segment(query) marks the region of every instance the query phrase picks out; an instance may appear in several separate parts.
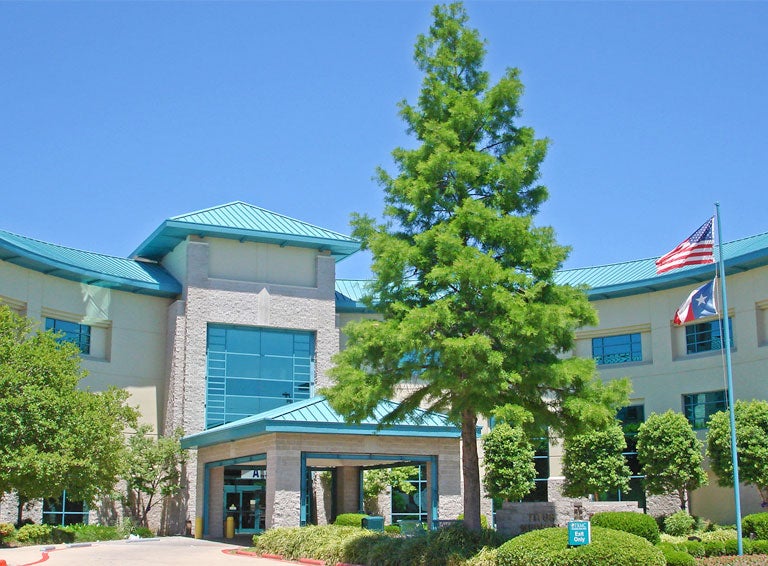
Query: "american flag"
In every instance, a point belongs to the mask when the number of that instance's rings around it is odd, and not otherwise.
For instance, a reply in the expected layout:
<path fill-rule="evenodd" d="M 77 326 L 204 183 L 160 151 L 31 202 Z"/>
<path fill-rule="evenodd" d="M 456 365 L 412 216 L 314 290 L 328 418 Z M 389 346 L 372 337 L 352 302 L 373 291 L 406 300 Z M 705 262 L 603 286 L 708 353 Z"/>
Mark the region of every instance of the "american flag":
<path fill-rule="evenodd" d="M 707 264 L 714 263 L 713 248 L 713 227 L 714 217 L 711 217 L 698 229 L 690 236 L 671 251 L 656 260 L 657 274 L 664 273 L 676 269 L 692 265 Z"/>

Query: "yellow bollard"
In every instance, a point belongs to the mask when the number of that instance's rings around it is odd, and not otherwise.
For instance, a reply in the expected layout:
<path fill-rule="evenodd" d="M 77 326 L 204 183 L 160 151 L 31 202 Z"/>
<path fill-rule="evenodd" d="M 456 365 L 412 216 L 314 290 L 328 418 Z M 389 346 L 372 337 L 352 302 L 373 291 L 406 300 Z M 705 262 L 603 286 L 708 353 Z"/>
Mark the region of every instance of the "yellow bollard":
<path fill-rule="evenodd" d="M 196 517 L 195 522 L 195 527 L 194 538 L 197 539 L 202 539 L 203 537 L 203 518 L 201 517 Z"/>
<path fill-rule="evenodd" d="M 229 539 L 234 538 L 235 532 L 235 517 L 227 517 L 226 522 L 226 533 L 225 537 Z"/>

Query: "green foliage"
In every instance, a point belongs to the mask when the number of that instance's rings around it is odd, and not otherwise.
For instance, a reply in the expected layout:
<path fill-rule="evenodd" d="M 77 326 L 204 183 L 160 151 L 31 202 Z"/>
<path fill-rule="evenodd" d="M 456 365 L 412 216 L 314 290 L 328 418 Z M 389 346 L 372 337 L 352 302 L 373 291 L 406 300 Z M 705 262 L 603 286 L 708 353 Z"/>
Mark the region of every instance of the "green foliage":
<path fill-rule="evenodd" d="M 749 536 L 754 535 L 757 539 L 768 540 L 768 512 L 749 514 L 742 518 L 742 531 L 745 536 Z"/>
<path fill-rule="evenodd" d="M 0 398 L 0 493 L 16 490 L 27 499 L 59 497 L 64 490 L 74 499 L 92 502 L 98 495 L 110 492 L 117 481 L 124 454 L 124 429 L 135 424 L 137 412 L 125 405 L 129 393 L 115 388 L 97 393 L 77 388 L 85 373 L 80 367 L 79 348 L 68 342 L 59 342 L 51 332 L 34 331 L 32 322 L 16 314 L 4 305 L 0 306 Z"/>
<path fill-rule="evenodd" d="M 51 541 L 51 534 L 52 528 L 50 525 L 40 524 L 27 524 L 18 529 L 15 536 L 16 541 L 23 544 L 43 544 Z"/>
<path fill-rule="evenodd" d="M 15 526 L 11 523 L 0 523 L 0 544 L 8 540 L 12 539 L 16 531 Z"/>
<path fill-rule="evenodd" d="M 366 302 L 382 316 L 382 320 L 364 320 L 346 325 L 347 347 L 334 358 L 334 386 L 323 391 L 336 411 L 355 423 L 372 415 L 382 398 L 392 398 L 401 383 L 411 384 L 397 409 L 382 419 L 385 425 L 425 407 L 446 413 L 462 429 L 464 498 L 468 527 L 480 529 L 480 481 L 475 430 L 478 414 L 490 415 L 499 406 L 510 405 L 556 431 L 606 423 L 626 401 L 629 384 L 621 379 L 604 386 L 597 377 L 593 360 L 557 355 L 572 350 L 575 329 L 598 322 L 583 290 L 555 283 L 554 275 L 568 255 L 568 248 L 557 244 L 553 228 L 534 226 L 533 218 L 547 197 L 547 189 L 538 183 L 539 169 L 549 144 L 530 129 L 516 124 L 523 87 L 517 69 L 508 69 L 493 87 L 483 67 L 485 46 L 477 31 L 467 27 L 468 17 L 461 3 L 434 6 L 431 29 L 416 40 L 415 60 L 424 77 L 417 103 L 400 102 L 400 114 L 416 142 L 412 149 L 396 148 L 392 154 L 397 172 L 394 176 L 379 168 L 378 179 L 385 193 L 384 223 L 367 216 L 353 215 L 353 233 L 372 254 L 373 279 Z"/>
<path fill-rule="evenodd" d="M 726 554 L 725 543 L 724 541 L 716 540 L 711 540 L 707 541 L 702 541 L 705 549 L 705 553 L 707 557 L 714 556 L 721 556 Z"/>
<path fill-rule="evenodd" d="M 688 540 L 681 543 L 684 545 L 686 552 L 695 558 L 701 558 L 706 556 L 704 545 L 702 542 L 694 540 Z"/>
<path fill-rule="evenodd" d="M 391 534 L 400 534 L 401 530 L 399 526 L 397 525 L 385 525 L 384 527 L 384 531 Z"/>
<path fill-rule="evenodd" d="M 75 542 L 76 535 L 74 530 L 70 527 L 53 526 L 51 530 L 51 541 L 55 544 L 59 544 L 64 543 L 66 544 Z"/>
<path fill-rule="evenodd" d="M 152 426 L 142 425 L 137 429 L 135 434 L 129 437 L 127 455 L 123 471 L 123 477 L 126 481 L 127 501 L 135 518 L 140 521 L 141 526 L 146 527 L 148 513 L 161 498 L 175 495 L 180 489 L 181 469 L 187 458 L 186 451 L 181 448 L 180 442 L 183 432 L 179 428 L 170 436 L 156 438 L 152 433 Z"/>
<path fill-rule="evenodd" d="M 627 512 L 597 512 L 590 519 L 592 525 L 627 532 L 644 538 L 653 544 L 657 544 L 660 540 L 660 534 L 658 525 L 656 521 L 653 517 L 641 513 Z"/>
<path fill-rule="evenodd" d="M 665 566 L 665 561 L 663 552 L 644 539 L 628 533 L 599 527 L 592 527 L 592 542 L 587 545 L 569 548 L 567 529 L 555 527 L 533 531 L 514 538 L 502 545 L 497 552 L 498 565 L 507 566 L 530 566 L 534 565 L 563 566 L 577 565 L 582 566 Z"/>
<path fill-rule="evenodd" d="M 639 428 L 637 438 L 638 459 L 642 466 L 645 477 L 645 489 L 650 493 L 656 495 L 676 494 L 680 502 L 680 508 L 685 510 L 687 502 L 687 493 L 707 484 L 707 477 L 702 465 L 703 459 L 703 444 L 697 437 L 690 423 L 682 413 L 669 410 L 663 414 L 652 413 Z"/>
<path fill-rule="evenodd" d="M 696 566 L 697 563 L 695 558 L 685 551 L 675 548 L 675 546 L 669 543 L 662 543 L 657 546 L 663 553 L 667 566 Z"/>
<path fill-rule="evenodd" d="M 402 566 L 406 565 L 421 566 L 456 565 L 463 564 L 485 547 L 497 547 L 502 541 L 494 531 L 486 530 L 479 532 L 469 531 L 460 524 L 427 533 L 423 537 L 407 538 L 387 533 L 374 532 L 352 527 L 334 526 L 271 529 L 254 539 L 255 550 L 260 553 L 278 554 L 288 559 L 311 558 L 324 561 L 328 564 L 344 563 L 359 564 L 375 564 L 379 566 Z"/>
<path fill-rule="evenodd" d="M 483 437 L 485 475 L 483 479 L 484 485 L 489 496 L 495 498 L 500 498 L 507 501 L 515 501 L 521 499 L 533 489 L 536 472 L 533 460 L 535 453 L 522 427 L 513 427 L 506 423 L 502 423 L 497 425 Z"/>
<path fill-rule="evenodd" d="M 691 533 L 695 524 L 695 520 L 686 510 L 681 510 L 664 518 L 664 531 L 669 534 L 675 536 L 684 536 Z"/>
<path fill-rule="evenodd" d="M 593 430 L 565 438 L 564 443 L 563 471 L 565 478 L 563 493 L 571 497 L 580 497 L 590 494 L 597 496 L 601 492 L 614 489 L 629 490 L 629 477 L 631 473 L 621 452 L 627 447 L 622 429 L 616 421 L 603 430 Z"/>
<path fill-rule="evenodd" d="M 345 513 L 337 516 L 334 522 L 334 525 L 341 526 L 357 527 L 361 527 L 363 519 L 369 516 L 365 514 L 351 513 Z"/>
<path fill-rule="evenodd" d="M 113 526 L 94 524 L 77 524 L 69 527 L 74 531 L 76 542 L 89 542 L 113 540 L 118 540 L 125 537 L 118 527 Z"/>
<path fill-rule="evenodd" d="M 757 539 L 752 541 L 752 554 L 763 554 L 768 555 L 768 540 Z"/>
<path fill-rule="evenodd" d="M 737 401 L 734 408 L 736 427 L 736 441 L 738 449 L 739 478 L 741 482 L 757 488 L 764 504 L 768 504 L 768 401 Z M 715 414 L 709 419 L 709 431 L 707 437 L 707 451 L 712 469 L 718 477 L 718 483 L 722 486 L 728 487 L 733 485 L 733 470 L 731 456 L 730 425 L 729 412 L 723 411 Z"/>
<path fill-rule="evenodd" d="M 413 493 L 416 489 L 409 480 L 413 477 L 418 474 L 418 468 L 411 466 L 405 466 L 393 468 L 382 468 L 365 470 L 363 476 L 363 495 L 366 502 L 376 498 L 383 491 L 391 486 L 401 492 L 408 494 Z"/>

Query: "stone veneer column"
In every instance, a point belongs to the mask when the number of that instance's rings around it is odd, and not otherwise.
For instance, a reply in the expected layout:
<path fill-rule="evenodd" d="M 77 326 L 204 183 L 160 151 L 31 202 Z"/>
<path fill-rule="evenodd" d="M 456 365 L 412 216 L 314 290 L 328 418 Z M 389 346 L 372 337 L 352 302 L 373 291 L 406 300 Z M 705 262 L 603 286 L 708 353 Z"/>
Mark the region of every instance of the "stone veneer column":
<path fill-rule="evenodd" d="M 278 448 L 267 452 L 266 507 L 272 510 L 272 514 L 268 512 L 266 528 L 281 527 L 294 527 L 300 525 L 300 513 L 301 465 L 301 450 Z"/>
<path fill-rule="evenodd" d="M 356 513 L 360 511 L 360 476 L 360 468 L 355 466 L 342 466 L 337 469 L 337 513 Z"/>

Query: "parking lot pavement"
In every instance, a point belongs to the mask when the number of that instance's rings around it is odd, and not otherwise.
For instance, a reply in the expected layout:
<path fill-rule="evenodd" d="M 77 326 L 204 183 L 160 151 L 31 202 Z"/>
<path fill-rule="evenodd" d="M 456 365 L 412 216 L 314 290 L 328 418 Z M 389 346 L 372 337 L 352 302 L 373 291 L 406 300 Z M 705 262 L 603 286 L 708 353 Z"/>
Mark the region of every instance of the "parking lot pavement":
<path fill-rule="evenodd" d="M 108 541 L 83 545 L 60 545 L 45 547 L 38 546 L 8 549 L 0 549 L 0 560 L 5 560 L 8 566 L 26 566 L 43 563 L 47 566 L 110 566 L 139 564 L 144 565 L 194 565 L 201 564 L 210 565 L 275 566 L 292 563 L 227 553 L 243 547 L 225 543 L 200 540 L 184 537 L 164 537 L 155 539 L 146 539 L 135 541 Z"/>

